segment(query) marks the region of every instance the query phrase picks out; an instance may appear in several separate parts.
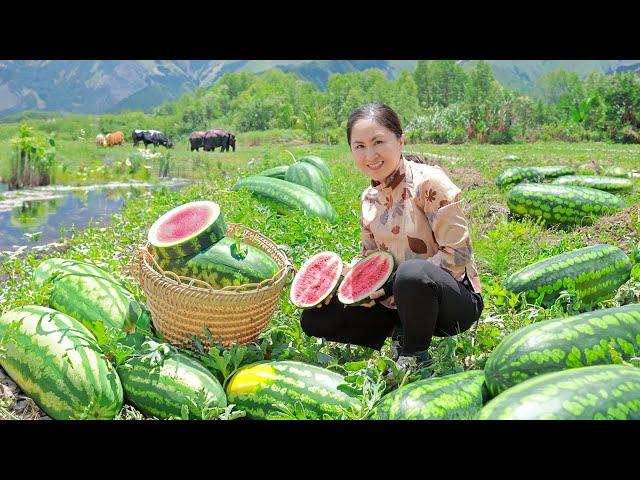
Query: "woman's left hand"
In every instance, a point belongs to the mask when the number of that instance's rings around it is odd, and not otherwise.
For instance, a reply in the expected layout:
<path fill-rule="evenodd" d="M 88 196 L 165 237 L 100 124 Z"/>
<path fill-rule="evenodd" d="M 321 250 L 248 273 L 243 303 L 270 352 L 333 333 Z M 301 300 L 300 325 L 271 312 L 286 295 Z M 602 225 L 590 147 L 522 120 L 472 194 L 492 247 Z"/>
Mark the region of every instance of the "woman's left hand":
<path fill-rule="evenodd" d="M 366 303 L 361 304 L 361 306 L 366 307 L 373 307 L 376 303 L 375 299 L 376 299 L 385 295 L 385 291 L 381 288 L 370 295 L 370 301 Z"/>

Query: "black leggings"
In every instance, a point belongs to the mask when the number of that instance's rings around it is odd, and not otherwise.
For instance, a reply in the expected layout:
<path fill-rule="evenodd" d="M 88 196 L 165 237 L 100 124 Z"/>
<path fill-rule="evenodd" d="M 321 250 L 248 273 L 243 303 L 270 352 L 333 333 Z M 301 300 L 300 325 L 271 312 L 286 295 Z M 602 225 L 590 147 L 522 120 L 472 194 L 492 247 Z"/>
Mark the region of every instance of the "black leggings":
<path fill-rule="evenodd" d="M 360 306 L 346 307 L 334 296 L 328 305 L 303 311 L 301 322 L 302 329 L 307 335 L 324 338 L 331 341 L 359 345 L 379 350 L 396 325 L 402 326 L 404 338 L 402 355 L 410 355 L 429 348 L 433 334 L 440 337 L 453 335 L 467 330 L 479 318 L 484 306 L 481 295 L 474 292 L 466 274 L 462 283 L 458 282 L 446 271 L 430 262 L 420 259 L 404 261 L 398 268 L 393 285 L 393 292 L 397 309 L 390 309 L 378 303 L 369 308 Z"/>

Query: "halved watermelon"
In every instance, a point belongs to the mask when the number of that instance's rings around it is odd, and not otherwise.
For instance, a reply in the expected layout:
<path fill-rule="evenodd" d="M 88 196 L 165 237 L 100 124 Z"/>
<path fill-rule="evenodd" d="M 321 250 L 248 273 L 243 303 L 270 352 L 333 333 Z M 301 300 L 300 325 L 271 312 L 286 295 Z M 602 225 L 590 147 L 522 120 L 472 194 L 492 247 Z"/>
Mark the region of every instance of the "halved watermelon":
<path fill-rule="evenodd" d="M 342 273 L 343 263 L 339 255 L 333 252 L 326 251 L 315 255 L 306 260 L 300 268 L 294 278 L 291 286 L 290 295 L 291 303 L 297 307 L 305 309 L 312 308 L 324 301 L 328 296 L 334 292 Z"/>
<path fill-rule="evenodd" d="M 382 287 L 388 280 L 392 274 L 394 269 L 395 263 L 393 255 L 385 251 L 376 251 L 367 256 L 355 264 L 344 277 L 338 289 L 338 297 L 339 301 L 346 305 L 359 305 L 370 300 L 370 295 Z"/>
<path fill-rule="evenodd" d="M 227 232 L 227 227 L 219 206 L 216 202 L 208 201 L 195 201 L 177 207 L 162 215 L 151 227 L 148 234 L 148 240 L 155 249 L 159 257 L 165 259 L 178 258 L 192 255 L 208 247 L 223 238 Z"/>

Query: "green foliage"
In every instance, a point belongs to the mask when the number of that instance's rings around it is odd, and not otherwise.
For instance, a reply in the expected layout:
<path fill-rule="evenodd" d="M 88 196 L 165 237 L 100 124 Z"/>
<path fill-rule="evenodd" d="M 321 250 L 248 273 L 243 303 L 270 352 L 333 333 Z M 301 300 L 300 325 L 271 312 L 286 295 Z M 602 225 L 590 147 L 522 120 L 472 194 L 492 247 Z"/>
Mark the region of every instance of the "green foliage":
<path fill-rule="evenodd" d="M 50 137 L 45 139 L 35 136 L 32 129 L 24 123 L 20 128 L 17 136 L 11 140 L 12 155 L 11 160 L 11 171 L 8 184 L 10 189 L 20 189 L 25 187 L 51 184 L 55 164 L 56 150 L 55 137 Z"/>

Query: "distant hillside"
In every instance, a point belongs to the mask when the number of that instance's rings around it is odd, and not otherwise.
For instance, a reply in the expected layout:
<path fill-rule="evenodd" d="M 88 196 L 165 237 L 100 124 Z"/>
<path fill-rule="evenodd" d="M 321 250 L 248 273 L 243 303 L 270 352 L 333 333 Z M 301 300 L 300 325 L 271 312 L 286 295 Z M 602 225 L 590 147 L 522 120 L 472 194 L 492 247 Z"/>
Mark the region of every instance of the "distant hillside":
<path fill-rule="evenodd" d="M 137 110 L 149 111 L 154 107 L 199 87 L 210 88 L 225 72 L 261 72 L 274 67 L 290 72 L 325 89 L 330 74 L 361 71 L 370 68 L 380 69 L 390 78 L 394 78 L 404 69 L 414 71 L 417 60 L 311 60 L 261 60 L 257 61 L 187 60 L 172 61 L 164 60 L 46 60 L 0 60 L 0 118 L 27 110 L 55 112 L 86 113 L 101 113 Z M 562 60 L 514 61 L 499 60 L 490 62 L 497 79 L 504 85 L 528 93 L 533 92 L 540 76 L 558 68 L 577 72 L 582 78 L 592 71 L 609 73 L 613 71 L 640 71 L 640 61 L 629 60 L 573 61 Z M 460 60 L 464 69 L 472 69 L 474 61 Z"/>

